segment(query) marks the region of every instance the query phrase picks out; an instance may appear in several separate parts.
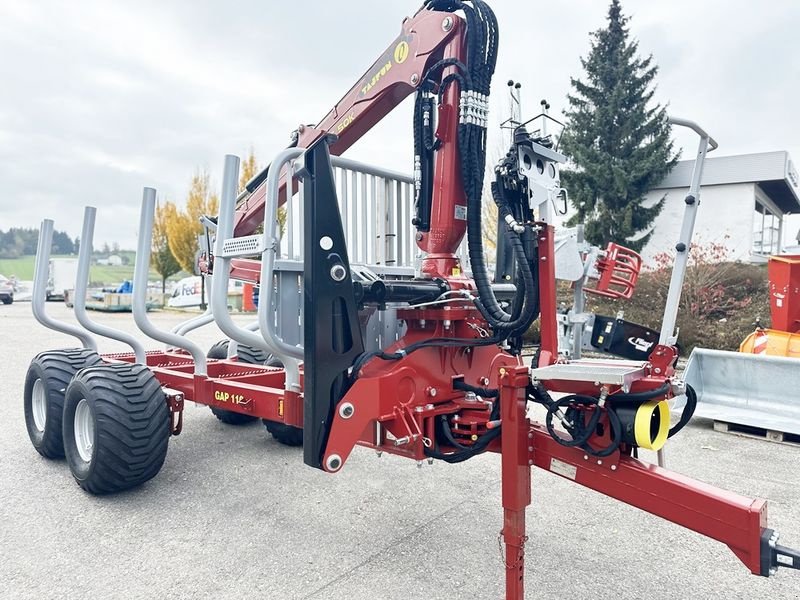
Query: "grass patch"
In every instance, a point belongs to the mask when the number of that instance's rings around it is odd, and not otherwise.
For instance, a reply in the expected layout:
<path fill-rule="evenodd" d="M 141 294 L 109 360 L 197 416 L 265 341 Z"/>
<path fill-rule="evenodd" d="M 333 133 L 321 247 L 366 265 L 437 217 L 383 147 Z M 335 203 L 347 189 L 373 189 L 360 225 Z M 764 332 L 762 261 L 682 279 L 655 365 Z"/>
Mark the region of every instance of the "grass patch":
<path fill-rule="evenodd" d="M 127 279 L 132 279 L 134 271 L 133 256 L 131 256 L 131 264 L 118 266 L 97 265 L 95 264 L 90 267 L 90 286 L 108 286 L 120 284 Z M 32 280 L 34 276 L 35 256 L 24 256 L 13 259 L 0 259 L 0 274 L 8 277 L 15 275 L 20 280 Z M 148 277 L 152 281 L 160 281 L 160 277 L 156 272 L 151 270 Z M 169 278 L 170 281 L 176 281 L 187 276 L 184 272 Z M 52 258 L 70 258 L 67 256 L 52 256 Z"/>

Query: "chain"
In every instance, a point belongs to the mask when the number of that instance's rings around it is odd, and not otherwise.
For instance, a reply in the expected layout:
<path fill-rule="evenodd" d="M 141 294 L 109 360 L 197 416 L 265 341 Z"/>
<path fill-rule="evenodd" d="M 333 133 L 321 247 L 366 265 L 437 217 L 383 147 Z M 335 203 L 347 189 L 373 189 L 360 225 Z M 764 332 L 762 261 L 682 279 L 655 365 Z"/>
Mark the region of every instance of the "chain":
<path fill-rule="evenodd" d="M 498 542 L 498 548 L 500 560 L 506 569 L 517 569 L 524 561 L 524 550 L 525 544 L 529 539 L 527 535 L 522 538 L 521 542 L 519 555 L 513 564 L 509 564 L 503 548 L 503 533 L 502 529 L 499 533 L 497 538 Z"/>

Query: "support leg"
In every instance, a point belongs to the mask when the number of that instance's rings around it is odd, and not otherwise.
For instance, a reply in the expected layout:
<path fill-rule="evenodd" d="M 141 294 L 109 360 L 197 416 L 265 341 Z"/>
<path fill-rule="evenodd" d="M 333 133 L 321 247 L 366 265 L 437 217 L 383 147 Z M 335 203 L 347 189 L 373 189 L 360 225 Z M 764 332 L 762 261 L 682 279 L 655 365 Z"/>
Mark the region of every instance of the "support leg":
<path fill-rule="evenodd" d="M 524 596 L 524 548 L 526 539 L 525 510 L 531 501 L 531 471 L 528 446 L 533 444 L 529 437 L 529 425 L 526 416 L 526 406 L 525 391 L 528 379 L 528 372 L 526 367 L 511 367 L 500 369 L 500 393 L 502 428 L 501 438 L 502 490 L 502 499 L 504 511 L 504 521 L 502 536 L 505 544 L 506 600 L 522 600 Z"/>

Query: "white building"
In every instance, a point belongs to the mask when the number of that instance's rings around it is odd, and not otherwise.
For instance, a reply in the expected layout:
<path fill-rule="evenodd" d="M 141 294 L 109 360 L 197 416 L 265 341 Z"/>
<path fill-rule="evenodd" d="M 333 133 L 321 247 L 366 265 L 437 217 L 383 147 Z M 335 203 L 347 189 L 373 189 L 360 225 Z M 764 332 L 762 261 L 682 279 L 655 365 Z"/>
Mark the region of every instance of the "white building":
<path fill-rule="evenodd" d="M 728 259 L 752 262 L 763 262 L 771 254 L 785 253 L 789 246 L 793 253 L 798 252 L 800 217 L 786 218 L 800 213 L 800 177 L 787 152 L 777 151 L 722 157 L 709 156 L 705 161 L 694 241 L 701 243 L 717 242 L 725 244 L 729 252 Z M 646 265 L 651 263 L 656 254 L 673 249 L 678 240 L 693 167 L 694 159 L 679 162 L 662 183 L 648 193 L 646 204 L 653 205 L 666 194 L 664 209 L 654 222 L 652 236 L 642 253 Z"/>

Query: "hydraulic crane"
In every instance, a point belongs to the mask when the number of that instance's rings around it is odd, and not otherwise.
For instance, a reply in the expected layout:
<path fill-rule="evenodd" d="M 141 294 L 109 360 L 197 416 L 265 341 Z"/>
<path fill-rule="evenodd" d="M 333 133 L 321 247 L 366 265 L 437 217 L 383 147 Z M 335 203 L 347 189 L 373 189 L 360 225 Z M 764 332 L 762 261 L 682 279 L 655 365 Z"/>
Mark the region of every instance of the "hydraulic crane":
<path fill-rule="evenodd" d="M 330 473 L 340 471 L 357 445 L 422 461 L 462 462 L 486 451 L 501 454 L 507 599 L 516 600 L 524 596 L 525 510 L 531 501 L 531 468 L 536 466 L 727 544 L 751 572 L 768 577 L 779 565 L 800 569 L 800 553 L 778 545 L 776 533 L 766 525 L 766 502 L 728 493 L 636 459 L 639 448 L 658 450 L 691 419 L 695 396 L 676 374 L 677 348 L 666 344 L 655 345 L 647 361 L 569 360 L 559 357 L 557 338 L 553 204 L 559 192 L 558 166 L 564 159 L 550 139 L 517 124 L 508 153 L 495 168 L 490 190 L 504 228 L 504 244 L 513 257 L 514 289 L 494 284 L 485 261 L 481 226 L 490 86 L 498 52 L 499 28 L 493 12 L 483 0 L 428 0 L 414 16 L 404 21 L 400 34 L 335 107 L 315 126 L 299 127 L 291 144 L 236 197 L 236 163 L 227 163 L 214 252 L 203 265 L 214 277 L 212 295 L 225 288 L 228 277 L 255 282 L 270 282 L 280 234 L 276 212 L 302 180 L 304 195 L 303 347 L 291 347 L 275 337 L 265 310 L 260 310 L 261 331 L 239 333 L 221 313 L 213 312 L 221 328 L 280 359 L 282 367 L 240 364 L 231 359 L 207 361 L 187 342 L 188 352 L 114 354 L 75 374 L 64 395 L 64 432 L 78 416 L 81 401 L 92 401 L 92 392 L 82 373 L 142 366 L 161 384 L 176 435 L 184 399 L 260 418 L 302 434 L 304 463 Z M 414 97 L 415 240 L 423 256 L 417 277 L 407 281 L 384 281 L 351 264 L 330 163 L 411 93 Z M 383 310 L 389 305 L 401 305 L 397 315 L 407 324 L 403 337 L 386 347 L 366 352 L 358 312 L 366 307 Z M 120 485 L 92 479 L 75 456 L 91 464 L 96 455 L 69 451 L 81 442 L 66 434 L 63 441 L 76 479 L 89 491 L 112 491 L 143 481 L 135 475 Z M 541 338 L 531 365 L 523 364 L 521 337 L 538 318 Z M 670 427 L 669 400 L 686 395 L 686 407 L 679 421 Z M 35 414 L 37 370 L 26 387 L 26 409 Z M 152 222 L 153 190 L 145 193 L 141 232 Z M 545 423 L 528 420 L 528 403 L 544 406 Z M 454 252 L 467 235 L 469 272 Z M 48 451 L 36 429 L 28 428 L 39 452 Z M 139 247 L 145 256 L 149 245 L 146 233 Z M 241 257 L 261 253 L 261 261 Z M 180 346 L 175 337 L 158 337 Z M 282 170 L 292 160 L 300 167 Z"/>

